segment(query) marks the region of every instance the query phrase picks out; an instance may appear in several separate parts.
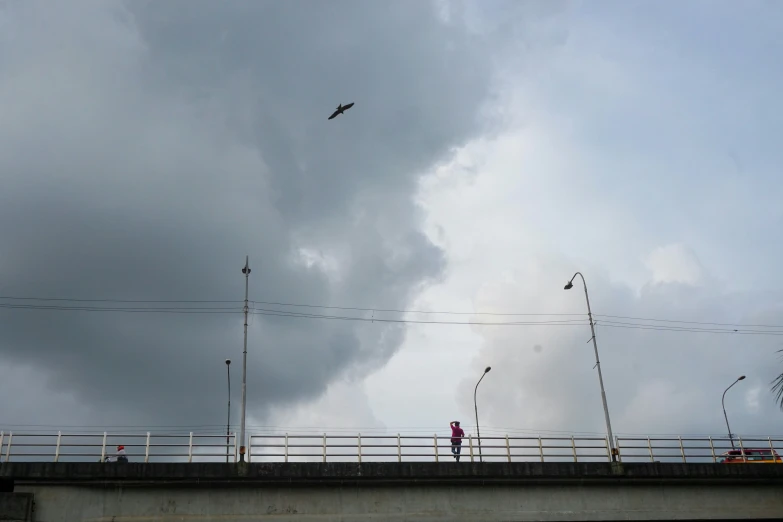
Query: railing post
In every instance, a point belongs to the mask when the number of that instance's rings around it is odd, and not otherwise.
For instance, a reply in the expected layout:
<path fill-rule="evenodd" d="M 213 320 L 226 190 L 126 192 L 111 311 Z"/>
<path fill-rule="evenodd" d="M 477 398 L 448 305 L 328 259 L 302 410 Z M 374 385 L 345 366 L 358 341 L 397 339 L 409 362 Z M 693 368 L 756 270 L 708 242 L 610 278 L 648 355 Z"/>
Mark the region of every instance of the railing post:
<path fill-rule="evenodd" d="M 398 462 L 400 462 L 402 461 L 401 456 L 402 456 L 401 451 L 401 437 L 399 433 L 398 432 L 397 439 L 397 444 Z M 437 454 L 437 449 L 436 452 Z"/>
<path fill-rule="evenodd" d="M 151 436 L 150 432 L 146 432 L 145 451 L 145 458 L 144 462 L 147 463 L 149 462 L 150 450 L 150 440 Z"/>
<path fill-rule="evenodd" d="M 7 446 L 6 447 L 6 451 L 5 462 L 9 462 L 11 453 L 13 436 L 13 431 L 10 431 L 9 433 Z"/>
<path fill-rule="evenodd" d="M 357 437 L 358 455 L 358 462 L 361 463 L 362 461 L 361 439 L 361 434 L 359 433 Z"/>
<path fill-rule="evenodd" d="M 248 442 L 246 450 L 247 462 L 250 463 L 252 458 L 252 457 L 253 435 L 248 435 L 248 439 L 247 437 Z"/>
<path fill-rule="evenodd" d="M 543 463 L 545 459 L 544 460 L 544 455 L 543 448 L 542 439 L 540 435 L 538 438 L 539 451 L 540 455 L 540 461 Z"/>
<path fill-rule="evenodd" d="M 105 462 L 106 454 L 106 452 L 107 432 L 104 432 L 103 435 L 102 443 L 101 456 L 101 462 Z"/>
<path fill-rule="evenodd" d="M 56 446 L 55 453 L 55 457 L 54 462 L 58 462 L 59 460 L 60 449 L 61 439 L 61 431 L 58 431 Z"/>
<path fill-rule="evenodd" d="M 193 432 L 190 432 L 189 435 L 188 456 L 188 462 L 191 463 L 192 461 L 193 438 Z"/>
<path fill-rule="evenodd" d="M 738 437 L 738 440 L 740 447 L 743 460 L 743 464 L 747 462 L 747 458 L 744 450 L 744 446 L 741 437 Z"/>
<path fill-rule="evenodd" d="M 231 436 L 232 438 L 233 443 L 234 463 L 238 462 L 237 461 L 238 455 L 237 438 L 237 435 L 235 431 Z"/>
<path fill-rule="evenodd" d="M 681 450 L 681 454 L 683 462 L 684 463 L 688 462 L 687 461 L 681 436 L 678 436 L 679 445 Z"/>
<path fill-rule="evenodd" d="M 0 431 L 0 462 L 2 462 L 3 454 L 4 433 L 4 431 Z"/>
<path fill-rule="evenodd" d="M 508 462 L 511 462 L 511 453 L 510 448 L 509 437 L 507 434 L 505 438 L 506 440 L 506 444 L 507 452 Z"/>
<path fill-rule="evenodd" d="M 768 437 L 768 443 L 770 447 L 771 453 L 771 458 L 773 462 L 777 463 L 778 459 L 776 456 L 774 447 L 771 440 L 771 437 Z"/>
<path fill-rule="evenodd" d="M 284 462 L 288 463 L 288 459 L 289 453 L 288 455 L 289 438 L 288 433 L 285 434 L 284 445 Z"/>
<path fill-rule="evenodd" d="M 574 436 L 572 434 L 571 438 L 572 446 L 572 450 L 575 464 L 577 461 L 578 463 L 577 453 L 576 449 Z"/>
<path fill-rule="evenodd" d="M 323 439 L 323 462 L 327 462 L 327 436 L 324 432 Z"/>
<path fill-rule="evenodd" d="M 709 441 L 711 451 L 711 455 L 713 459 L 713 463 L 717 463 L 717 458 L 716 458 L 714 446 L 713 441 L 711 436 L 710 435 L 708 439 Z"/>
<path fill-rule="evenodd" d="M 434 442 L 435 460 L 437 462 L 439 462 L 439 457 L 438 453 L 439 453 L 438 443 L 438 439 L 437 434 L 434 434 L 433 438 Z"/>
<path fill-rule="evenodd" d="M 474 455 L 472 441 L 472 434 L 469 434 L 468 438 L 469 442 L 469 448 L 470 458 L 471 462 L 474 462 Z"/>
<path fill-rule="evenodd" d="M 648 435 L 647 440 L 648 448 L 650 455 L 651 462 L 653 462 L 655 461 L 653 449 L 650 438 Z"/>

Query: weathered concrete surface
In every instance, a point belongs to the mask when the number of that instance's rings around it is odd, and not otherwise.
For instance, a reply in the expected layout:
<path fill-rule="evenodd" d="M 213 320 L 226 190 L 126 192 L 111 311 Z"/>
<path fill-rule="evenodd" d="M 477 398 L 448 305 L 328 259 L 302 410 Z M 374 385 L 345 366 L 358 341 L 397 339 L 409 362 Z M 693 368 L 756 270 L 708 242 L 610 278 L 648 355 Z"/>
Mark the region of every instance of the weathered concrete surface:
<path fill-rule="evenodd" d="M 746 484 L 750 481 L 777 482 L 783 484 L 783 465 L 742 465 L 650 463 L 619 464 L 599 463 L 544 463 L 528 462 L 506 463 L 361 463 L 269 463 L 265 464 L 179 463 L 151 463 L 106 464 L 93 462 L 75 463 L 10 462 L 0 465 L 0 480 L 67 483 L 112 482 L 151 484 L 157 482 L 175 482 L 200 484 L 231 483 L 251 483 L 268 486 L 307 485 L 370 485 L 409 484 L 528 483 L 537 481 L 550 482 L 619 481 L 623 483 L 642 481 L 716 482 L 738 481 Z"/>
<path fill-rule="evenodd" d="M 240 522 L 261 521 L 355 522 L 364 521 L 447 522 L 491 522 L 635 520 L 783 519 L 783 465 L 761 465 L 599 464 L 519 463 L 457 464 L 453 463 L 273 464 L 232 465 L 220 464 L 192 464 L 11 463 L 0 465 L 0 480 L 13 480 L 15 491 L 35 494 L 35 519 L 39 522 L 174 522 Z"/>
<path fill-rule="evenodd" d="M 568 484 L 500 486 L 414 485 L 398 487 L 369 487 L 342 486 L 327 488 L 296 487 L 259 488 L 246 485 L 228 488 L 138 487 L 55 486 L 19 486 L 19 490 L 34 493 L 36 504 L 35 520 L 39 522 L 190 522 L 236 522 L 262 521 L 354 522 L 377 521 L 434 522 L 500 522 L 557 521 L 760 519 L 780 520 L 783 515 L 783 498 L 779 486 L 758 486 L 739 489 L 732 485 L 687 485 L 673 486 L 659 483 L 622 487 L 607 483 L 586 485 Z"/>
<path fill-rule="evenodd" d="M 29 522 L 32 520 L 33 494 L 29 493 L 0 493 L 0 521 L 7 522 Z"/>

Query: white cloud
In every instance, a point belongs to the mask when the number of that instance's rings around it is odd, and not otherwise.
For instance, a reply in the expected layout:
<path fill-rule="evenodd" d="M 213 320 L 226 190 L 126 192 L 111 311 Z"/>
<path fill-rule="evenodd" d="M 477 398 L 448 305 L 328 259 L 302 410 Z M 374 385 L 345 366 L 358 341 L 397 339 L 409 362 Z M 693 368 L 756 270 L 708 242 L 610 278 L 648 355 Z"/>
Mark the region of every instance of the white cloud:
<path fill-rule="evenodd" d="M 645 265 L 650 270 L 653 283 L 681 283 L 693 286 L 699 285 L 703 277 L 703 269 L 693 252 L 681 244 L 674 244 L 660 247 L 653 250 L 649 256 Z"/>
<path fill-rule="evenodd" d="M 726 154 L 720 143 L 685 133 L 652 142 L 650 132 L 675 124 L 678 111 L 688 111 L 688 129 L 712 125 L 710 104 L 698 105 L 693 92 L 659 91 L 638 73 L 643 67 L 633 57 L 649 54 L 669 69 L 660 70 L 655 82 L 680 81 L 691 89 L 707 85 L 701 72 L 686 73 L 690 62 L 671 48 L 651 50 L 649 40 L 618 42 L 609 29 L 615 21 L 610 16 L 593 27 L 573 27 L 571 45 L 549 56 L 551 62 L 508 82 L 501 97 L 506 131 L 470 142 L 423 181 L 419 200 L 428 213 L 427 229 L 432 240 L 446 249 L 449 265 L 446 280 L 420 297 L 429 310 L 459 310 L 480 313 L 583 314 L 586 310 L 582 290 L 563 292 L 563 285 L 576 270 L 584 271 L 589 286 L 614 433 L 723 434 L 725 430 L 720 404 L 721 393 L 740 373 L 748 374 L 747 391 L 726 395 L 734 432 L 749 434 L 776 433 L 778 412 L 767 385 L 781 369 L 775 357 L 779 336 L 733 335 L 733 326 L 654 322 L 642 318 L 714 323 L 783 324 L 779 295 L 780 273 L 761 278 L 757 267 L 770 265 L 778 246 L 762 239 L 777 234 L 775 221 L 759 222 L 756 216 L 766 215 L 770 193 L 781 195 L 778 185 L 760 175 L 745 179 L 740 190 L 730 189 L 718 194 L 716 186 L 733 187 L 733 165 L 716 159 Z M 411 327 L 405 349 L 371 380 L 370 399 L 375 410 L 396 425 L 425 416 L 443 428 L 457 414 L 473 424 L 473 388 L 485 364 L 494 366 L 478 392 L 479 413 L 489 431 L 606 432 L 588 325 Z M 470 321 L 567 321 L 575 316 L 469 316 Z M 411 393 L 421 397 L 413 414 L 391 406 L 393 396 L 407 403 Z M 403 390 L 392 387 L 411 369 L 415 376 Z M 675 329 L 725 329 L 724 333 L 699 333 Z M 702 165 L 709 165 L 709 186 L 702 186 Z M 750 153 L 755 144 L 745 141 L 732 146 Z M 751 78 L 733 89 L 754 91 Z M 454 401 L 442 390 L 453 389 Z"/>
<path fill-rule="evenodd" d="M 745 404 L 748 411 L 752 413 L 758 413 L 760 410 L 760 397 L 762 390 L 761 386 L 757 385 L 749 389 L 745 394 Z"/>

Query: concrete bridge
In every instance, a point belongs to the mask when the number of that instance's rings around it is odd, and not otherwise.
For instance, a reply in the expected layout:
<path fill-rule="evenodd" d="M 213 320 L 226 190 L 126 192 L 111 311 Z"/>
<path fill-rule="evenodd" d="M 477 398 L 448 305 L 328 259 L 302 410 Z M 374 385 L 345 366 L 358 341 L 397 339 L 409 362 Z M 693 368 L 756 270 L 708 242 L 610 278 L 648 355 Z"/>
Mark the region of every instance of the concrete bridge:
<path fill-rule="evenodd" d="M 428 522 L 480 522 L 624 520 L 783 520 L 783 464 L 591 463 L 529 462 L 458 463 L 452 462 L 297 463 L 183 463 L 11 462 L 0 464 L 0 520 L 26 522 L 138 522 L 196 521 L 201 522 L 297 521 L 320 522 L 385 521 Z"/>

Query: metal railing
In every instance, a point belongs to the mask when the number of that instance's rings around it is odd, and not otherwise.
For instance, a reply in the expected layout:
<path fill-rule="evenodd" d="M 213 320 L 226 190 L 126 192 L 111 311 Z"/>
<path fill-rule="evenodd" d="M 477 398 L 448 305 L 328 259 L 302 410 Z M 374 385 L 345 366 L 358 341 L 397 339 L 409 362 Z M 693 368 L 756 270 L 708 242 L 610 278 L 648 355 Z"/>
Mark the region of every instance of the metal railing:
<path fill-rule="evenodd" d="M 19 461 L 102 461 L 116 454 L 116 446 L 123 445 L 130 462 L 237 462 L 237 435 L 169 434 L 62 433 L 36 434 L 0 431 L 0 462 Z M 450 435 L 400 435 L 258 434 L 250 435 L 246 458 L 248 462 L 453 462 L 455 455 Z M 727 438 L 659 437 L 616 437 L 615 442 L 619 462 L 646 462 L 717 463 L 725 459 L 727 453 L 734 450 L 734 460 L 749 461 L 759 459 L 781 463 L 776 456 L 783 452 L 783 438 L 736 438 L 734 448 Z M 611 462 L 611 450 L 606 437 L 582 437 L 485 436 L 480 439 L 468 434 L 459 447 L 461 461 L 480 462 Z M 759 449 L 767 454 L 767 458 L 757 455 Z"/>
<path fill-rule="evenodd" d="M 248 447 L 248 462 L 356 462 L 451 461 L 454 457 L 450 436 L 360 435 L 284 435 L 251 435 Z M 611 449 L 606 437 L 550 437 L 482 436 L 480 442 L 476 436 L 469 435 L 463 438 L 460 459 L 472 462 L 509 462 L 528 461 L 551 462 L 611 462 Z M 749 461 L 757 458 L 744 453 L 751 450 L 769 450 L 771 456 L 783 452 L 783 438 L 739 438 L 734 449 L 728 439 L 712 438 L 631 438 L 617 437 L 616 444 L 619 462 L 680 462 L 689 463 L 720 462 L 728 451 L 735 449 L 740 452 L 739 459 Z"/>
<path fill-rule="evenodd" d="M 728 438 L 717 438 L 671 437 L 667 438 L 655 437 L 617 437 L 617 445 L 620 462 L 676 462 L 687 463 L 710 462 L 716 463 L 726 458 L 728 452 L 737 452 L 736 459 L 744 461 L 764 460 L 779 462 L 779 454 L 783 452 L 783 438 L 735 438 L 735 445 Z M 768 451 L 768 455 L 759 455 L 757 450 Z"/>
<path fill-rule="evenodd" d="M 134 433 L 130 434 L 114 433 L 28 433 L 4 432 L 0 431 L 0 462 L 19 461 L 51 461 L 58 462 L 96 460 L 103 462 L 108 457 L 116 456 L 118 446 L 122 445 L 129 460 L 135 462 L 191 462 L 198 461 L 237 462 L 236 434 L 208 435 L 191 433 L 185 434 L 170 434 Z"/>
<path fill-rule="evenodd" d="M 248 447 L 248 460 L 254 462 L 275 462 L 317 461 L 324 462 L 347 461 L 361 462 L 367 460 L 376 462 L 431 461 L 452 461 L 455 457 L 451 437 L 434 434 L 430 436 L 416 435 L 296 435 L 251 435 Z M 566 461 L 573 462 L 606 461 L 610 455 L 606 437 L 539 437 L 485 436 L 479 441 L 477 437 L 468 434 L 459 446 L 460 460 L 479 461 L 497 461 L 538 460 L 542 462 Z"/>

